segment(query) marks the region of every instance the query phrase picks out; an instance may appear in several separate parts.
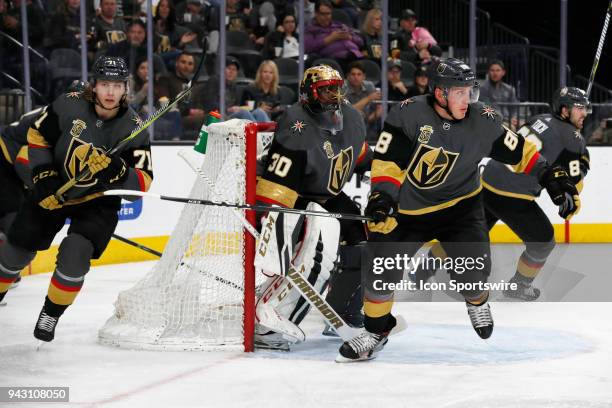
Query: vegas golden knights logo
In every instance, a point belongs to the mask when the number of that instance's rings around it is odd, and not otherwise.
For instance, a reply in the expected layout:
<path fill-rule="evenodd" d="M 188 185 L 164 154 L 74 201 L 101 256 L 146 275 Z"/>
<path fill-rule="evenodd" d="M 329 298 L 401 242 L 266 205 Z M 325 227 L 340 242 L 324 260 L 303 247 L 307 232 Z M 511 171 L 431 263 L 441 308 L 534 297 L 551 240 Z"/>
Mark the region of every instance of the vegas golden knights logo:
<path fill-rule="evenodd" d="M 73 138 L 66 153 L 64 165 L 66 173 L 72 178 L 76 177 L 79 174 L 87 167 L 86 160 L 89 154 L 90 145 L 77 138 Z M 88 187 L 96 184 L 97 180 L 90 176 L 89 176 L 79 182 L 76 186 L 79 187 Z"/>
<path fill-rule="evenodd" d="M 441 147 L 434 147 L 423 144 L 420 144 L 407 170 L 407 177 L 412 184 L 418 188 L 423 189 L 429 189 L 443 184 L 452 170 L 460 154 L 446 151 Z"/>
<path fill-rule="evenodd" d="M 433 132 L 433 127 L 429 125 L 425 125 L 419 128 L 420 132 L 419 136 L 418 137 L 418 142 L 425 144 L 427 144 L 428 143 Z"/>
<path fill-rule="evenodd" d="M 353 160 L 353 147 L 351 146 L 346 149 L 342 150 L 336 155 L 331 158 L 331 164 L 329 181 L 328 186 L 329 191 L 334 194 L 338 194 L 341 192 L 344 185 L 348 180 L 349 175 Z"/>
<path fill-rule="evenodd" d="M 73 136 L 73 138 L 79 138 L 81 134 L 87 127 L 86 123 L 82 120 L 78 119 L 73 120 L 73 125 L 70 131 L 71 136 Z"/>

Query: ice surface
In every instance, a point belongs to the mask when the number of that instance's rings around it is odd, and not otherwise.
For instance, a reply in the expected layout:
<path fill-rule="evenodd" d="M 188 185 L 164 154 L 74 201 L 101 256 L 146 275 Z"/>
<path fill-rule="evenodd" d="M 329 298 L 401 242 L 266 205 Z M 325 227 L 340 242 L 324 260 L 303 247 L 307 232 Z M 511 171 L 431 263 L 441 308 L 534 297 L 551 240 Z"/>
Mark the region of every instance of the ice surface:
<path fill-rule="evenodd" d="M 596 408 L 612 406 L 612 303 L 493 303 L 492 308 L 496 326 L 492 338 L 486 342 L 478 338 L 470 325 L 463 303 L 400 303 L 394 310 L 405 317 L 409 325 L 407 330 L 393 337 L 378 359 L 371 362 L 341 365 L 333 362 L 340 340 L 321 337 L 322 321 L 313 313 L 306 321 L 307 342 L 297 346 L 289 353 L 257 352 L 253 354 L 220 352 L 154 352 L 126 350 L 99 345 L 96 340 L 97 330 L 113 312 L 112 304 L 118 292 L 129 287 L 152 267 L 152 262 L 93 268 L 77 301 L 60 320 L 54 341 L 37 351 L 32 331 L 48 286 L 49 275 L 28 276 L 6 296 L 7 306 L 0 308 L 0 386 L 70 386 L 70 406 L 153 407 L 434 407 L 438 408 L 489 407 L 502 408 L 513 407 Z M 27 406 L 62 406 L 58 404 L 29 404 Z M 6 404 L 1 406 L 26 406 L 22 404 Z"/>

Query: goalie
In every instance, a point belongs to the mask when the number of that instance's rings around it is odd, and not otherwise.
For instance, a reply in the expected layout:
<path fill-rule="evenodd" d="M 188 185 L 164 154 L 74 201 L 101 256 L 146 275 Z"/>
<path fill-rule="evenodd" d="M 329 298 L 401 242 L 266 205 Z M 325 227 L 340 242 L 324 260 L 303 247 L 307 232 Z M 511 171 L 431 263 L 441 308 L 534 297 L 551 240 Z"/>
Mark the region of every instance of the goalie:
<path fill-rule="evenodd" d="M 328 66 L 320 65 L 307 69 L 300 85 L 300 101 L 289 108 L 279 121 L 257 188 L 257 200 L 266 204 L 292 208 L 308 209 L 355 214 L 360 214 L 360 208 L 341 190 L 354 173 L 362 174 L 370 168 L 372 153 L 365 141 L 366 131 L 361 115 L 343 99 L 341 92 L 343 80 L 337 71 Z M 350 326 L 359 327 L 363 326 L 360 262 L 361 249 L 359 245 L 367 239 L 362 221 L 296 216 L 284 214 L 282 223 L 262 223 L 262 237 L 273 232 L 276 238 L 286 236 L 294 250 L 292 262 L 298 268 L 302 265 L 305 276 L 320 293 L 329 285 L 326 301 Z M 281 275 L 276 275 L 279 265 L 270 265 L 270 260 L 257 254 L 256 264 L 271 278 L 260 288 L 256 312 L 257 324 L 255 342 L 258 347 L 285 349 L 292 343 L 304 340 L 304 333 L 297 327 L 308 311 L 308 305 Z M 281 231 L 266 231 L 266 225 L 272 225 Z M 324 334 L 333 334 L 327 328 Z"/>

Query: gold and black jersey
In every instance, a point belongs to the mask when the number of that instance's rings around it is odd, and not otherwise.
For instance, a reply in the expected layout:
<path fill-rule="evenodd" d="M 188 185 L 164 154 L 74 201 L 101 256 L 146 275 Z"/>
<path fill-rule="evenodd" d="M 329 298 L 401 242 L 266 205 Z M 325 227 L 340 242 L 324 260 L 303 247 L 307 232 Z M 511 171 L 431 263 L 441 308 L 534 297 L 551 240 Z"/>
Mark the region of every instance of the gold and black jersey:
<path fill-rule="evenodd" d="M 521 127 L 517 133 L 535 144 L 540 153 L 546 158 L 549 163 L 562 166 L 580 191 L 583 179 L 589 170 L 590 158 L 586 143 L 579 130 L 570 123 L 552 114 L 543 114 L 532 117 Z M 486 166 L 482 175 L 483 186 L 496 194 L 533 201 L 541 192 L 542 188 L 535 177 L 513 173 L 506 165 L 495 160 L 491 160 Z"/>
<path fill-rule="evenodd" d="M 465 119 L 457 121 L 444 119 L 435 112 L 431 96 L 420 96 L 403 101 L 394 107 L 387 117 L 374 151 L 372 166 L 372 191 L 382 191 L 387 193 L 399 203 L 399 212 L 409 215 L 419 215 L 433 212 L 450 207 L 462 200 L 477 195 L 482 189 L 477 166 L 484 157 L 492 157 L 512 166 L 516 172 L 534 173 L 537 177 L 546 166 L 546 161 L 538 154 L 536 146 L 502 126 L 501 116 L 492 108 L 479 102 L 470 104 Z"/>
<path fill-rule="evenodd" d="M 86 167 L 85 162 L 90 145 L 106 150 L 113 147 L 122 139 L 128 136 L 141 122 L 137 114 L 129 108 L 121 108 L 117 116 L 107 121 L 101 120 L 95 113 L 94 105 L 83 98 L 80 92 L 71 92 L 61 96 L 43 110 L 28 131 L 27 137 L 30 166 L 33 170 L 39 166 L 52 163 L 60 173 L 64 182 L 72 179 L 80 174 Z M 119 153 L 130 169 L 130 173 L 123 184 L 119 188 L 147 191 L 153 178 L 150 145 L 147 133 L 143 132 L 128 143 Z M 69 204 L 81 202 L 100 196 L 103 189 L 94 178 L 90 177 L 80 182 L 66 194 Z"/>
<path fill-rule="evenodd" d="M 260 178 L 257 185 L 257 199 L 262 202 L 289 207 L 293 207 L 298 197 L 303 197 L 309 200 L 323 202 L 339 194 L 346 183 L 355 171 L 362 172 L 369 169 L 372 153 L 365 141 L 366 133 L 364 122 L 360 114 L 348 104 L 341 104 L 343 116 L 343 130 L 334 133 L 320 129 L 312 116 L 298 103 L 289 108 L 280 119 Z"/>

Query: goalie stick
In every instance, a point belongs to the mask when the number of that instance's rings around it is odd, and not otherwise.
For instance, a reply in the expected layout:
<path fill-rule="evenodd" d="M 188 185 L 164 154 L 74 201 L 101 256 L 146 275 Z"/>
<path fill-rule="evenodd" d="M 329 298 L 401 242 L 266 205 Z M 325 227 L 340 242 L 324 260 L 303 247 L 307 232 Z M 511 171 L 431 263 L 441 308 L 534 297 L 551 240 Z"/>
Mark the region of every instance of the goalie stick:
<path fill-rule="evenodd" d="M 181 92 L 171 101 L 164 105 L 158 110 L 152 114 L 127 136 L 117 142 L 115 146 L 104 151 L 104 154 L 108 156 L 118 152 L 128 143 L 146 129 L 153 123 L 189 94 L 193 86 L 194 79 L 197 79 L 202 69 L 206 54 L 204 53 L 194 74 L 194 75 L 188 83 L 186 88 Z M 88 166 L 77 176 L 71 179 L 58 189 L 55 194 L 56 199 L 61 203 L 65 203 L 64 194 L 72 188 L 78 183 L 91 175 L 91 172 Z"/>
<path fill-rule="evenodd" d="M 161 195 L 156 193 L 133 190 L 117 189 L 104 191 L 102 195 L 111 196 L 128 196 L 151 197 L 167 201 L 180 202 L 190 204 L 217 206 L 266 212 L 276 212 L 318 216 L 340 219 L 344 219 L 366 221 L 373 221 L 370 217 L 353 214 L 343 213 L 333 213 L 320 211 L 293 209 L 294 208 L 277 207 L 262 205 L 236 204 L 237 203 L 216 202 L 202 199 L 192 198 L 176 197 Z"/>

